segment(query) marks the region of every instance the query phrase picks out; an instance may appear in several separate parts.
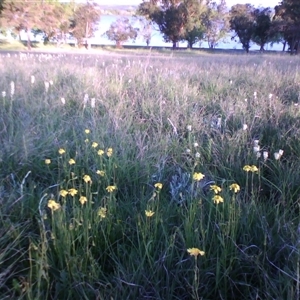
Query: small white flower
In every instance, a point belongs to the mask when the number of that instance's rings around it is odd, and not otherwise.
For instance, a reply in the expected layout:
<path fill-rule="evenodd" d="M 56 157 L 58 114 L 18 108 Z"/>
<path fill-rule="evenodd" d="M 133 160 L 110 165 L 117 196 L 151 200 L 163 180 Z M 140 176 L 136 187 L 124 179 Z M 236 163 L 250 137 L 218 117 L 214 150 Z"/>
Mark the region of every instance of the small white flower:
<path fill-rule="evenodd" d="M 65 99 L 65 98 L 61 97 L 61 101 L 64 106 L 66 102 Z"/>
<path fill-rule="evenodd" d="M 199 145 L 196 141 L 193 146 L 195 147 L 195 148 L 199 146 Z"/>
<path fill-rule="evenodd" d="M 258 145 L 254 146 L 253 149 L 254 153 L 256 153 L 260 151 L 260 146 Z"/>
<path fill-rule="evenodd" d="M 275 160 L 279 160 L 281 156 L 280 155 L 278 152 L 275 152 L 274 155 Z"/>
<path fill-rule="evenodd" d="M 35 82 L 35 76 L 33 75 L 31 75 L 31 84 L 34 84 Z"/>
<path fill-rule="evenodd" d="M 11 96 L 13 96 L 15 92 L 15 85 L 14 81 L 11 81 L 10 86 L 10 92 Z"/>
<path fill-rule="evenodd" d="M 48 92 L 49 88 L 49 83 L 50 82 L 46 81 L 44 82 L 45 88 L 46 94 Z"/>
<path fill-rule="evenodd" d="M 268 158 L 268 151 L 264 151 L 263 154 L 264 161 L 266 161 Z"/>
<path fill-rule="evenodd" d="M 50 85 L 53 85 L 53 81 L 51 79 L 49 82 Z"/>
<path fill-rule="evenodd" d="M 281 158 L 282 154 L 283 156 L 284 151 L 285 150 L 280 149 L 278 152 Z"/>
<path fill-rule="evenodd" d="M 258 138 L 257 140 L 256 138 L 253 142 L 254 144 L 254 146 L 258 146 L 259 142 Z"/>
<path fill-rule="evenodd" d="M 248 125 L 247 124 L 243 124 L 243 129 L 244 131 L 248 129 Z"/>
<path fill-rule="evenodd" d="M 190 149 L 186 149 L 186 153 L 189 153 L 187 154 L 191 153 L 191 150 Z"/>
<path fill-rule="evenodd" d="M 95 108 L 96 103 L 96 99 L 95 98 L 91 98 L 91 107 L 94 108 Z"/>
<path fill-rule="evenodd" d="M 234 82 L 231 80 L 228 82 L 231 84 Z"/>
<path fill-rule="evenodd" d="M 85 108 L 89 99 L 89 97 L 87 93 L 86 95 L 85 93 L 83 102 L 84 108 Z"/>
<path fill-rule="evenodd" d="M 274 95 L 270 93 L 268 97 L 270 99 L 272 99 L 273 96 Z"/>
<path fill-rule="evenodd" d="M 192 130 L 192 126 L 191 125 L 187 125 L 187 127 L 186 127 L 188 131 L 191 131 Z"/>
<path fill-rule="evenodd" d="M 200 153 L 198 152 L 196 152 L 195 156 L 196 158 L 200 158 Z"/>
<path fill-rule="evenodd" d="M 256 156 L 258 160 L 261 156 L 261 152 L 256 152 Z"/>
<path fill-rule="evenodd" d="M 248 100 L 246 97 L 244 101 L 247 102 Z"/>
<path fill-rule="evenodd" d="M 217 124 L 216 125 L 219 130 L 221 127 L 222 118 L 220 117 L 218 117 L 217 120 Z"/>
<path fill-rule="evenodd" d="M 6 92 L 4 91 L 2 91 L 2 96 L 3 98 L 6 97 Z"/>
<path fill-rule="evenodd" d="M 130 78 L 128 81 L 129 85 L 130 84 L 132 80 Z"/>
<path fill-rule="evenodd" d="M 253 94 L 253 95 L 256 100 L 257 96 L 257 94 L 256 90 Z"/>

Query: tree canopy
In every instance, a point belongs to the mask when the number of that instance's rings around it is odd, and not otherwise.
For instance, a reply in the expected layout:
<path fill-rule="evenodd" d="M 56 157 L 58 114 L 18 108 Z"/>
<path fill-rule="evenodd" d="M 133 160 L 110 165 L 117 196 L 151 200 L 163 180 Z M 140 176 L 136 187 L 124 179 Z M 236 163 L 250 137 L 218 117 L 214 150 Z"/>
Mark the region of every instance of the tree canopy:
<path fill-rule="evenodd" d="M 123 43 L 130 39 L 134 40 L 137 38 L 138 32 L 138 28 L 134 28 L 132 24 L 130 24 L 130 22 L 128 18 L 121 18 L 117 19 L 117 21 L 112 23 L 108 31 L 105 33 L 109 40 L 115 41 L 117 48 L 121 48 Z"/>

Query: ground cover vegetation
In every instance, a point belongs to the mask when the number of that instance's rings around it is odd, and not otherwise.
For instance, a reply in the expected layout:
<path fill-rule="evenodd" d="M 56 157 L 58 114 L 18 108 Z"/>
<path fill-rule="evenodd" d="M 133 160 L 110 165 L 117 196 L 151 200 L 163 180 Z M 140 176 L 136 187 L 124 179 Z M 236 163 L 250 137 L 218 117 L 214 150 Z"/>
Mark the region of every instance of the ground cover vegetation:
<path fill-rule="evenodd" d="M 156 52 L 143 51 L 123 54 L 111 52 L 101 55 L 73 55 L 17 54 L 1 55 L 0 104 L 0 299 L 293 299 L 299 299 L 300 217 L 299 205 L 300 129 L 298 57 L 278 55 L 240 55 L 185 53 L 172 51 Z"/>
<path fill-rule="evenodd" d="M 237 38 L 247 53 L 253 44 L 259 45 L 262 52 L 266 43 L 273 43 L 282 42 L 284 51 L 287 45 L 292 54 L 298 53 L 300 33 L 300 4 L 298 0 L 284 0 L 274 8 L 257 8 L 249 4 L 237 4 L 228 9 L 225 0 L 214 1 L 208 0 L 159 0 L 144 1 L 137 7 L 135 12 L 130 12 L 131 18 L 123 16 L 113 22 L 105 34 L 107 38 L 115 42 L 117 47 L 122 47 L 123 43 L 129 40 L 135 40 L 138 36 L 142 36 L 148 47 L 150 44 L 153 28 L 157 29 L 162 35 L 165 42 L 171 42 L 175 50 L 179 42 L 186 41 L 189 48 L 193 48 L 197 44 L 206 41 L 210 48 L 214 48 L 228 36 L 232 34 L 232 39 Z M 43 34 L 45 44 L 50 41 L 55 42 L 59 45 L 66 42 L 68 36 L 72 36 L 77 45 L 84 45 L 88 50 L 91 46 L 89 41 L 95 34 L 101 20 L 101 14 L 107 13 L 108 7 L 104 8 L 93 2 L 79 3 L 75 1 L 63 2 L 56 0 L 24 1 L 0 0 L 0 24 L 2 33 L 9 31 L 19 35 L 22 30 L 27 31 L 27 48 L 31 49 L 31 32 Z"/>

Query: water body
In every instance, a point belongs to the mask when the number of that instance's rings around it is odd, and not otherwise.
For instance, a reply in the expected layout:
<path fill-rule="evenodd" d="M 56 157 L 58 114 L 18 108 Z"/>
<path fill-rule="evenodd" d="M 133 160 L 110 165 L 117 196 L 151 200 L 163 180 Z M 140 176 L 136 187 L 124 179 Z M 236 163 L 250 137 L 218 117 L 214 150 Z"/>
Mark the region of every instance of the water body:
<path fill-rule="evenodd" d="M 111 24 L 117 20 L 121 16 L 107 15 L 102 15 L 100 21 L 98 25 L 98 29 L 95 33 L 92 39 L 92 44 L 114 45 L 114 42 L 108 40 L 104 35 L 104 34 L 109 28 Z M 150 42 L 150 46 L 165 47 L 172 47 L 172 43 L 165 43 L 163 39 L 162 35 L 154 26 L 152 33 L 152 37 Z M 216 48 L 225 49 L 243 49 L 242 44 L 238 43 L 238 38 L 235 38 L 235 40 L 231 40 L 231 36 L 230 33 L 224 42 L 220 42 Z M 146 46 L 146 42 L 142 38 L 138 38 L 135 42 L 131 41 L 125 42 L 124 45 L 129 45 Z M 272 48 L 270 44 L 265 45 L 265 50 L 274 50 L 281 51 L 284 45 L 280 44 L 274 44 Z M 250 50 L 258 50 L 261 48 L 257 45 L 252 43 Z M 202 41 L 200 46 L 203 48 L 208 48 L 207 42 Z M 178 47 L 187 47 L 187 42 L 180 42 Z M 195 44 L 194 47 L 199 47 L 199 44 Z"/>

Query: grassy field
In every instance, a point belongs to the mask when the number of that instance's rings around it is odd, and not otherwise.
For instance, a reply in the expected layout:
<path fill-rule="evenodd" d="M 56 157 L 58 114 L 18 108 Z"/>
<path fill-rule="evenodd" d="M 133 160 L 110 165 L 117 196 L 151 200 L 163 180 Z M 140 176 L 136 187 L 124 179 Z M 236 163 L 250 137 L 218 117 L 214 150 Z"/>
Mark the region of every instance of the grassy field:
<path fill-rule="evenodd" d="M 0 299 L 97 299 L 102 300 L 167 299 L 299 299 L 300 295 L 300 158 L 300 58 L 277 54 L 234 55 L 184 51 L 128 51 L 122 50 L 90 55 L 72 54 L 1 54 L 0 61 L 0 294 Z"/>

